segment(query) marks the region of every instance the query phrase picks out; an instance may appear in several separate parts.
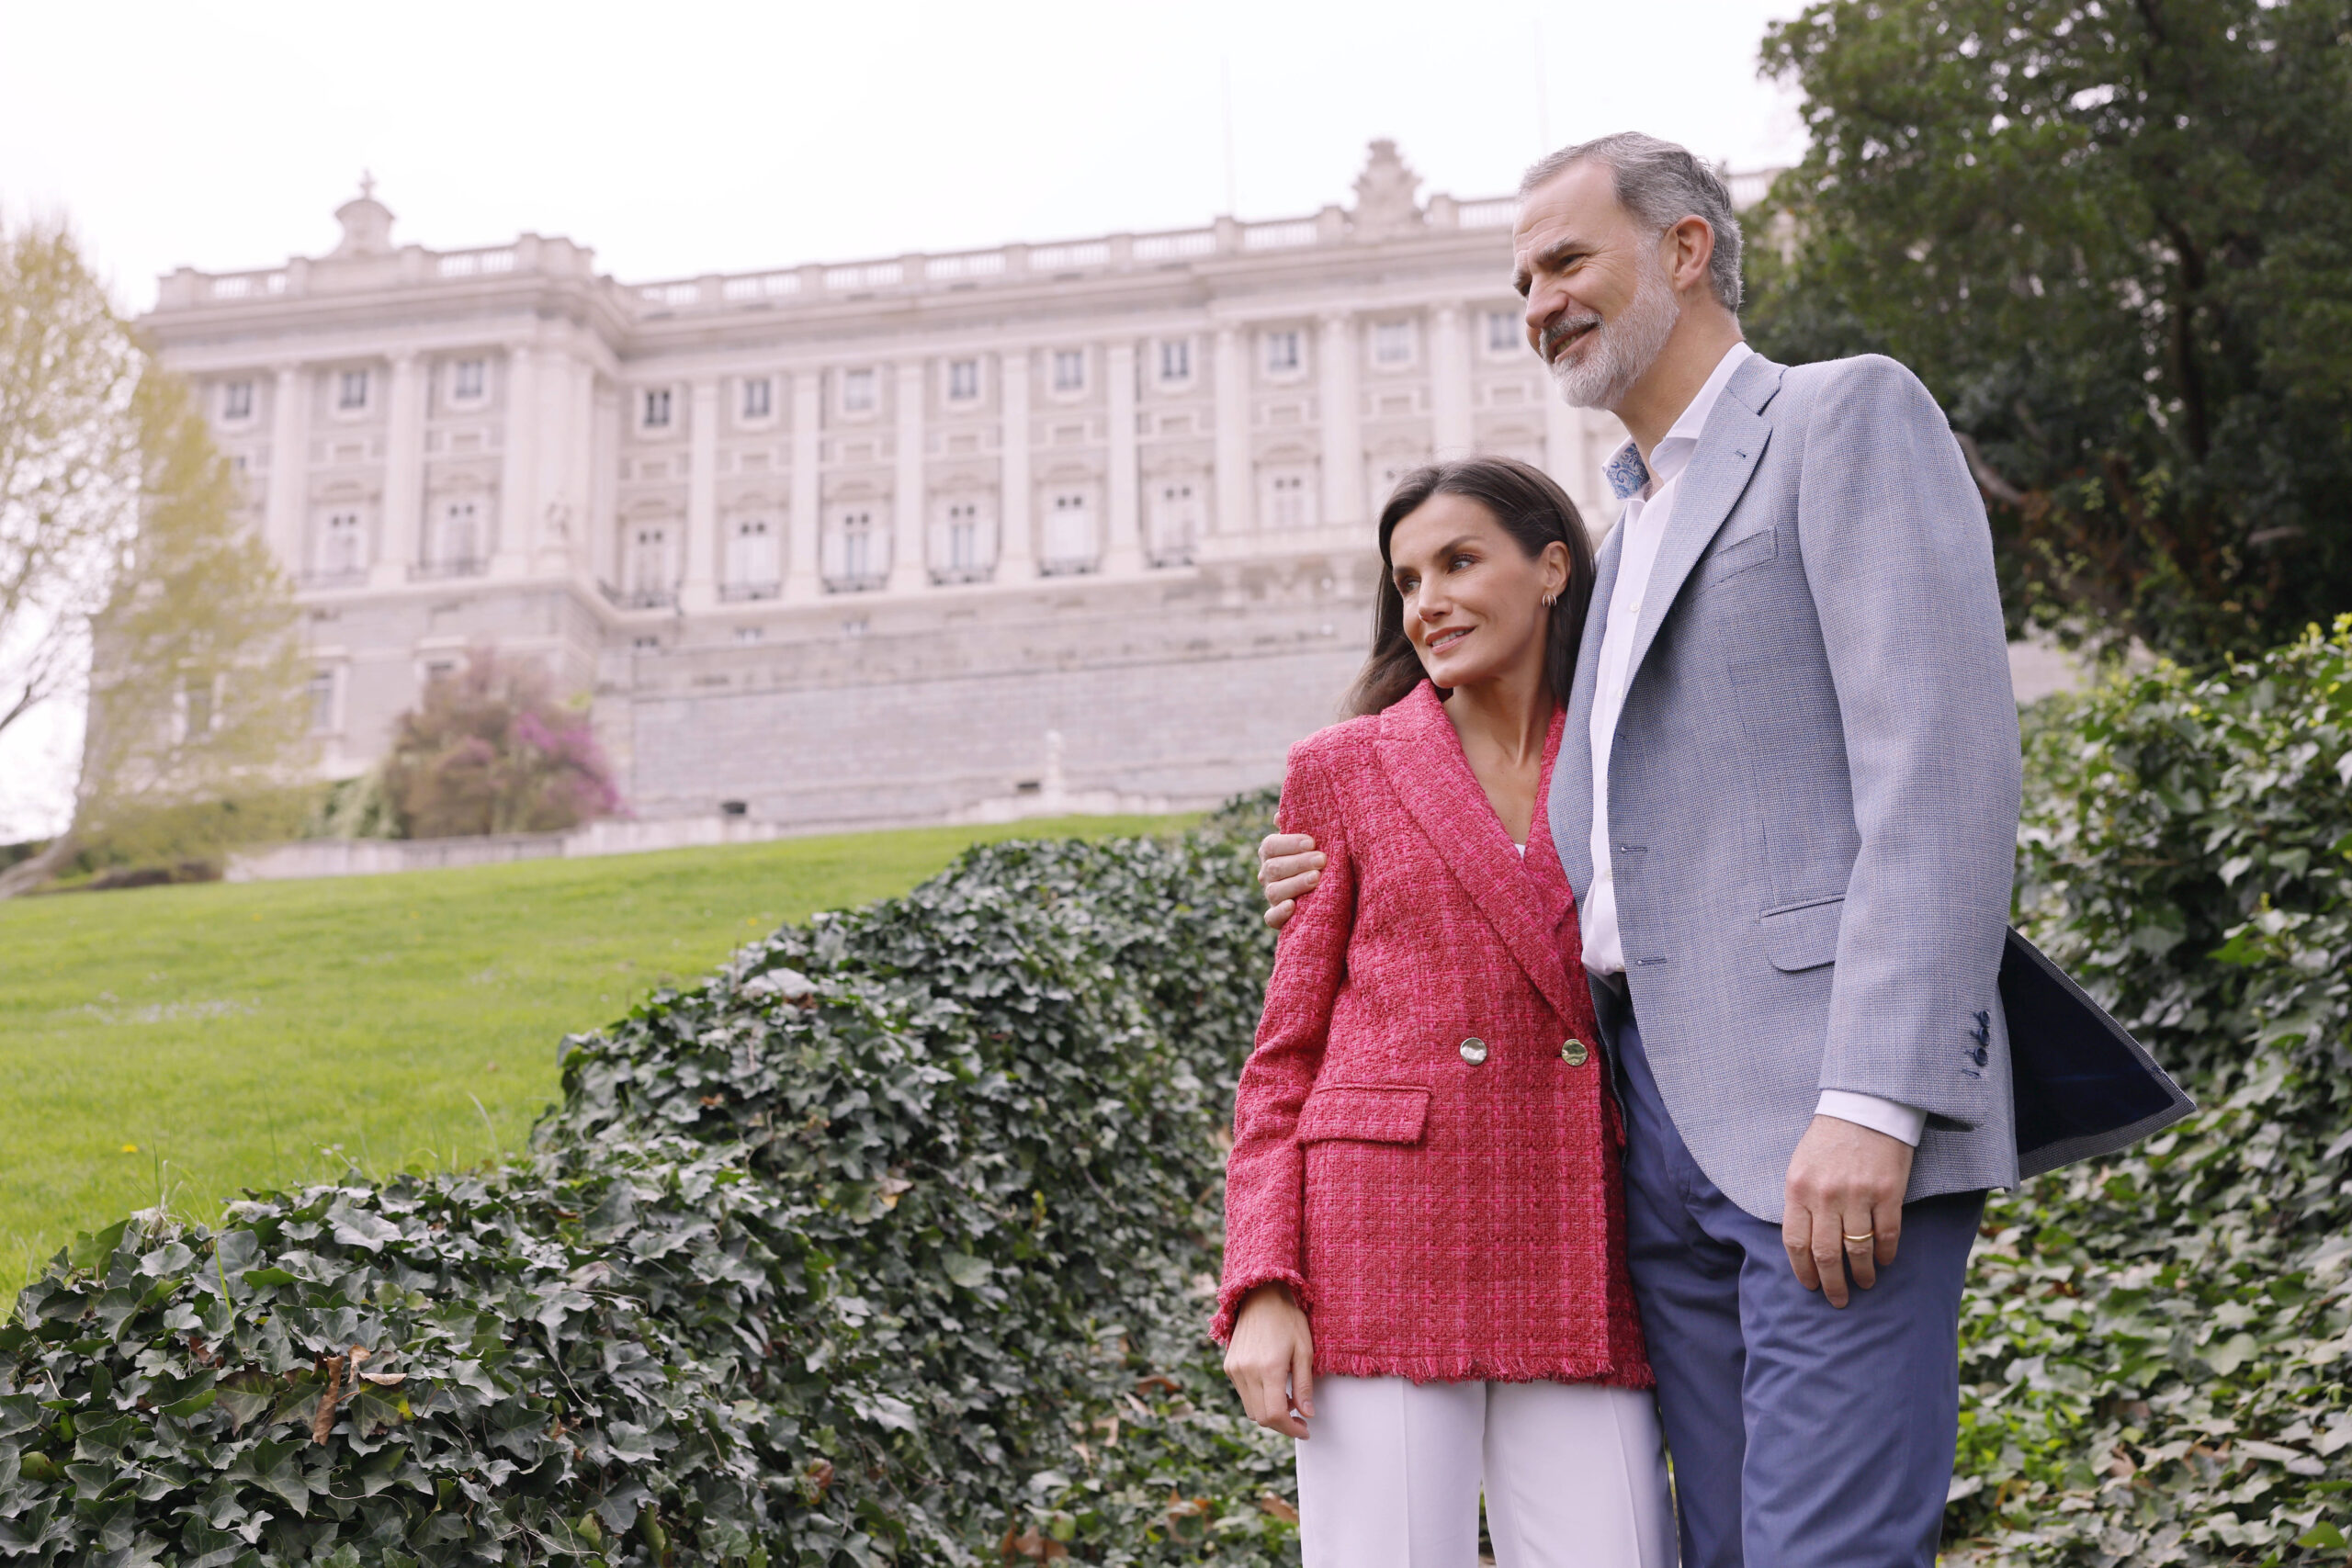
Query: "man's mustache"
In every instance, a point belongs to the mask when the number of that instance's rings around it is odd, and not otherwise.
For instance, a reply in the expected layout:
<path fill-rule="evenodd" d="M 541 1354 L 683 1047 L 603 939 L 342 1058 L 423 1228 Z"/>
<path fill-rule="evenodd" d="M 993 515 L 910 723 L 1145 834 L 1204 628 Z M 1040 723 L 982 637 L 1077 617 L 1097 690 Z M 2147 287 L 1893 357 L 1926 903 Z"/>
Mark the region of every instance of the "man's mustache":
<path fill-rule="evenodd" d="M 1597 312 L 1589 311 L 1556 320 L 1544 328 L 1540 338 L 1541 356 L 1548 363 L 1553 359 L 1558 345 L 1568 337 L 1588 328 L 1597 328 L 1603 324 L 1603 318 Z"/>

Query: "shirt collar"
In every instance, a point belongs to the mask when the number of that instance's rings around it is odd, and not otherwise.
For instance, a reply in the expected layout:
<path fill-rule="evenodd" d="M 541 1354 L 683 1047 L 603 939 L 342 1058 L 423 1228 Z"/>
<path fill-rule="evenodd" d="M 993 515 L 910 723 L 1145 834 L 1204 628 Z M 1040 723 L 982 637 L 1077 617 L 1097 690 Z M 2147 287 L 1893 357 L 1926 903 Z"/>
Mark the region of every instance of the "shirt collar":
<path fill-rule="evenodd" d="M 1614 495 L 1622 500 L 1640 494 L 1655 482 L 1660 485 L 1677 476 L 1689 462 L 1714 405 L 1731 378 L 1754 351 L 1744 342 L 1735 342 L 1725 352 L 1703 385 L 1652 451 L 1649 461 L 1645 464 L 1636 444 L 1629 440 L 1610 460 L 1603 472 Z"/>

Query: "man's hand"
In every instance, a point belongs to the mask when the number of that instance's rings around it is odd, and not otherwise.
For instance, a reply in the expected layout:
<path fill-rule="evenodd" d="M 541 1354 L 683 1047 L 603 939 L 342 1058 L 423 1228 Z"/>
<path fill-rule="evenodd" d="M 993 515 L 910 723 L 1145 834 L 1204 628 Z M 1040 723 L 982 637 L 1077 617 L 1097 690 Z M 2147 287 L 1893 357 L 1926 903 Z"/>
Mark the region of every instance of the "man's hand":
<path fill-rule="evenodd" d="M 1260 877 L 1269 907 L 1264 919 L 1269 927 L 1279 931 L 1294 913 L 1295 900 L 1316 885 L 1327 858 L 1315 849 L 1315 840 L 1310 835 L 1274 833 L 1261 840 Z"/>
<path fill-rule="evenodd" d="M 1223 1366 L 1242 1399 L 1248 1416 L 1258 1424 L 1303 1440 L 1309 1436 L 1303 1417 L 1312 1417 L 1312 1337 L 1309 1321 L 1283 1283 L 1259 1285 L 1243 1299 Z"/>
<path fill-rule="evenodd" d="M 1786 1179 L 1783 1240 L 1797 1279 L 1808 1291 L 1821 1290 L 1833 1306 L 1843 1308 L 1849 1301 L 1847 1280 L 1849 1269 L 1856 1287 L 1871 1289 L 1878 1269 L 1891 1265 L 1896 1256 L 1902 1226 L 1902 1204 L 1916 1150 L 1893 1136 L 1835 1117 L 1816 1114 L 1795 1151 Z"/>

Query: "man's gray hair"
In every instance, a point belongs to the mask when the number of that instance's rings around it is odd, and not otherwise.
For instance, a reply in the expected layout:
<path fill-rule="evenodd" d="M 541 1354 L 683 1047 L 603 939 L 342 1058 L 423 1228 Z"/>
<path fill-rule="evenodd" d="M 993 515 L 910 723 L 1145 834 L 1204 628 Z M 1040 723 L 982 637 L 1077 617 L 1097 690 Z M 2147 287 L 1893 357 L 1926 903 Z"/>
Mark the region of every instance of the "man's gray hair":
<path fill-rule="evenodd" d="M 1742 232 L 1726 184 L 1713 169 L 1684 147 L 1639 132 L 1621 132 L 1574 145 L 1547 155 L 1528 169 L 1519 187 L 1521 200 L 1575 164 L 1589 162 L 1610 168 L 1620 204 L 1657 234 L 1688 217 L 1696 216 L 1708 222 L 1714 238 L 1709 271 L 1716 297 L 1726 309 L 1736 312 L 1742 298 L 1741 269 Z"/>

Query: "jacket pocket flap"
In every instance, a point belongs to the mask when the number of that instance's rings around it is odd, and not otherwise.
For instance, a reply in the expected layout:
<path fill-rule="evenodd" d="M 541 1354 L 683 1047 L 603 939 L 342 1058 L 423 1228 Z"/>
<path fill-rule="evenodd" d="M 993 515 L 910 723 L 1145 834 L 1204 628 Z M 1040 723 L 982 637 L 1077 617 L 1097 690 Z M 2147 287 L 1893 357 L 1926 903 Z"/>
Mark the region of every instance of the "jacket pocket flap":
<path fill-rule="evenodd" d="M 1778 558 L 1778 526 L 1770 526 L 1724 543 L 1700 560 L 1691 576 L 1693 592 L 1701 591 L 1738 573 Z"/>
<path fill-rule="evenodd" d="M 1423 1088 L 1401 1086 L 1334 1086 L 1316 1090 L 1304 1104 L 1295 1135 L 1300 1145 L 1336 1139 L 1410 1145 L 1419 1142 L 1424 1132 L 1430 1091 Z"/>
<path fill-rule="evenodd" d="M 1775 968 L 1783 972 L 1796 972 L 1831 964 L 1837 957 L 1844 899 L 1837 898 L 1765 914 L 1761 919 L 1766 955 Z"/>

